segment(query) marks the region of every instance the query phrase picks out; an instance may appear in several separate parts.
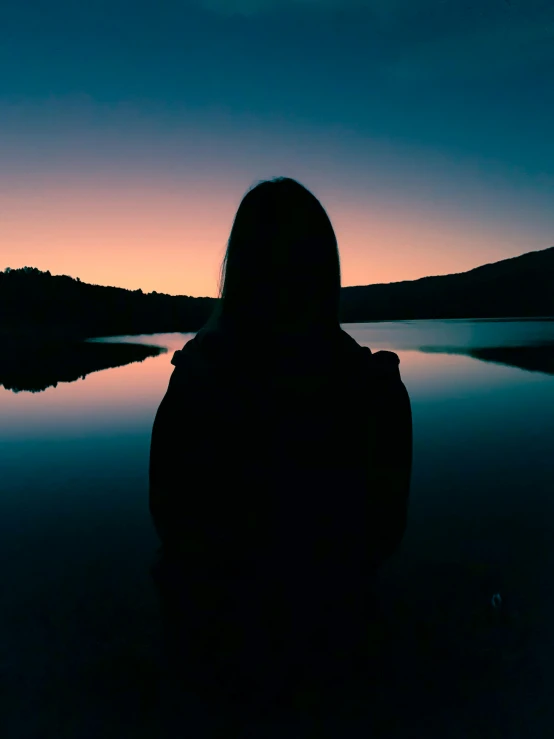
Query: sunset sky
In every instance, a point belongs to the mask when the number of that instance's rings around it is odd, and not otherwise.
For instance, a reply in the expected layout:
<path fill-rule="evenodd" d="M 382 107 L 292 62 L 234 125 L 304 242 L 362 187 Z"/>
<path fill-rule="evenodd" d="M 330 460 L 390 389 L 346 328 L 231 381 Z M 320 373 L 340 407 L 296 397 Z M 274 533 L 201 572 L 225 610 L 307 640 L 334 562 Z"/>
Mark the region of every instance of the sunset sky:
<path fill-rule="evenodd" d="M 249 185 L 274 175 L 296 177 L 319 197 L 335 225 L 341 256 L 343 285 L 387 282 L 466 270 L 478 265 L 554 245 L 554 8 L 552 0 L 194 0 L 164 1 L 3 0 L 0 21 L 0 268 L 28 266 L 79 277 L 82 281 L 179 294 L 216 295 L 220 264 L 236 209 Z"/>

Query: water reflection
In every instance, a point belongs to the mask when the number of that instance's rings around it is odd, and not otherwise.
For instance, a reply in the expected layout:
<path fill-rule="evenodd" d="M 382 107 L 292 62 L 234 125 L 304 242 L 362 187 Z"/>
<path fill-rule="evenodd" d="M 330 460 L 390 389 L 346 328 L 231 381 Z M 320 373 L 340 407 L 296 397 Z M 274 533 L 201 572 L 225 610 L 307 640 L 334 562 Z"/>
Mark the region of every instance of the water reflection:
<path fill-rule="evenodd" d="M 467 355 L 480 360 L 519 368 L 527 371 L 554 374 L 554 342 L 545 344 L 533 344 L 522 346 L 496 346 L 475 348 L 465 347 L 420 347 L 420 352 L 431 353 Z"/>
<path fill-rule="evenodd" d="M 50 387 L 57 387 L 58 383 L 68 383 L 83 379 L 90 373 L 113 368 L 135 362 L 140 362 L 149 357 L 158 355 L 168 350 L 162 347 L 128 343 L 58 342 L 27 343 L 14 341 L 4 343 L 0 357 L 0 386 L 17 393 L 22 391 L 41 392 Z"/>
<path fill-rule="evenodd" d="M 375 324 L 348 324 L 344 327 L 361 343 L 376 349 L 413 350 L 429 354 L 461 355 L 488 362 L 495 363 L 529 371 L 554 374 L 554 319 L 550 318 L 528 319 L 492 319 L 386 322 Z"/>
<path fill-rule="evenodd" d="M 414 469 L 408 531 L 399 555 L 382 576 L 392 635 L 386 668 L 363 699 L 368 715 L 381 713 L 387 725 L 379 736 L 450 736 L 454 723 L 462 736 L 547 736 L 549 731 L 527 731 L 533 720 L 532 701 L 550 727 L 554 721 L 548 665 L 554 597 L 550 582 L 554 558 L 554 422 L 554 379 L 545 363 L 538 372 L 522 371 L 522 348 L 554 345 L 553 321 L 418 321 L 344 326 L 359 342 L 376 350 L 391 349 L 400 355 L 402 375 L 412 398 L 414 422 Z M 0 559 L 7 564 L 0 596 L 0 628 L 6 639 L 0 677 L 3 686 L 2 713 L 6 736 L 39 737 L 55 734 L 86 739 L 106 734 L 117 736 L 161 736 L 148 703 L 158 672 L 158 609 L 148 572 L 158 543 L 148 513 L 148 450 L 153 418 L 172 373 L 171 357 L 193 334 L 115 337 L 91 344 L 156 347 L 167 351 L 139 362 L 90 373 L 82 382 L 58 382 L 38 394 L 0 391 Z M 485 623 L 492 593 L 500 591 L 511 618 L 517 612 L 522 627 L 506 626 L 507 642 L 494 645 L 501 632 Z M 169 736 L 197 732 L 191 718 Z M 65 731 L 57 731 L 56 713 L 64 717 Z M 336 736 L 350 733 L 341 723 Z"/>
<path fill-rule="evenodd" d="M 345 324 L 344 328 L 361 344 L 369 346 L 374 350 L 391 349 L 396 352 L 417 351 L 425 354 L 460 355 L 526 370 L 554 374 L 554 319 L 529 319 L 513 320 L 499 319 L 495 320 L 402 321 L 367 324 Z M 0 358 L 0 385 L 13 392 L 28 391 L 34 393 L 57 387 L 59 383 L 70 383 L 86 377 L 91 373 L 123 366 L 181 348 L 194 334 L 166 334 L 112 337 L 76 343 L 4 344 Z"/>

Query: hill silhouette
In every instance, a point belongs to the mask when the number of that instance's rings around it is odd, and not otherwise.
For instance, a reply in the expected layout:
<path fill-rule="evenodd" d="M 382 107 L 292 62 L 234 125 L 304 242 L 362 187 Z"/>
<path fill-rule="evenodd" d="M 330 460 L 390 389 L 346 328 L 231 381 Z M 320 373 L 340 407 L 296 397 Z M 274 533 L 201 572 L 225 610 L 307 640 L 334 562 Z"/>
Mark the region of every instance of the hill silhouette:
<path fill-rule="evenodd" d="M 412 281 L 343 288 L 341 294 L 341 320 L 346 323 L 380 320 L 398 320 L 554 316 L 554 247 L 474 268 L 467 272 L 442 276 L 427 277 Z"/>
<path fill-rule="evenodd" d="M 0 272 L 0 336 L 44 337 L 77 339 L 108 336 L 173 332 L 196 332 L 206 322 L 214 307 L 215 299 L 207 297 L 174 296 L 155 292 L 150 293 L 89 284 L 65 275 L 55 276 L 31 267 Z M 474 268 L 467 272 L 392 283 L 342 288 L 340 318 L 343 323 L 385 320 L 554 316 L 554 247 Z"/>
<path fill-rule="evenodd" d="M 0 271 L 0 336 L 42 337 L 47 335 L 52 338 L 63 339 L 75 339 L 132 334 L 197 331 L 205 322 L 212 311 L 214 299 L 167 295 L 155 292 L 146 295 L 140 290 L 133 291 L 121 288 L 93 285 L 65 275 L 52 275 L 32 267 L 25 267 L 20 269 Z"/>

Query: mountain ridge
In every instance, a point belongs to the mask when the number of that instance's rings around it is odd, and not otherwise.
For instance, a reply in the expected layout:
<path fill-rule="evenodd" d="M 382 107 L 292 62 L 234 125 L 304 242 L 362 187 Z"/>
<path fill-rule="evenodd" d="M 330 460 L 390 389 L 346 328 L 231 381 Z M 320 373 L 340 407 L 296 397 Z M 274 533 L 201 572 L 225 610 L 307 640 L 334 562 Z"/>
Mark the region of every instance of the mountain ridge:
<path fill-rule="evenodd" d="M 395 281 L 386 283 L 373 283 L 366 285 L 357 285 L 345 286 L 341 289 L 360 288 L 396 285 L 409 283 L 411 284 L 423 281 L 451 277 L 458 277 L 462 275 L 467 275 L 475 272 L 481 270 L 501 264 L 530 257 L 535 254 L 540 255 L 551 252 L 554 259 L 554 246 L 538 250 L 535 250 L 518 255 L 493 262 L 486 263 L 461 272 L 449 273 L 441 275 L 430 275 L 408 280 Z"/>
<path fill-rule="evenodd" d="M 554 247 L 550 247 L 479 266 L 465 272 L 424 277 L 417 280 L 359 286 L 343 287 L 341 293 L 341 321 L 346 322 L 359 322 L 377 320 L 405 320 L 451 318 L 482 318 L 550 316 L 554 315 Z"/>
<path fill-rule="evenodd" d="M 94 285 L 66 275 L 54 275 L 31 267 L 0 272 L 0 340 L 15 336 L 32 336 L 34 340 L 48 334 L 57 338 L 77 339 L 128 334 L 146 334 L 170 332 L 194 332 L 200 329 L 211 315 L 216 299 L 208 297 L 175 296 L 155 291 L 150 293 L 112 286 Z M 554 246 L 478 266 L 464 272 L 427 276 L 413 280 L 342 287 L 341 292 L 340 319 L 343 324 L 369 321 L 463 318 L 485 318 L 554 316 Z"/>

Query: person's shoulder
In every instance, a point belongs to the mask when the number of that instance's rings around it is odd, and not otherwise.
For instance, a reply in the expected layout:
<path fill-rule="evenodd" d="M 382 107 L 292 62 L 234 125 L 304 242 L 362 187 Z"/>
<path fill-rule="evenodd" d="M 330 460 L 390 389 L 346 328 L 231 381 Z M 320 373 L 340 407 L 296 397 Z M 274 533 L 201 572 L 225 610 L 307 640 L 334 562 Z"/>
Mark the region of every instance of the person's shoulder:
<path fill-rule="evenodd" d="M 175 351 L 172 358 L 171 363 L 175 368 L 174 372 L 174 376 L 192 376 L 197 375 L 201 377 L 206 377 L 216 372 L 219 367 L 220 363 L 214 349 L 214 340 L 210 333 L 200 331 L 191 339 L 186 342 L 182 349 Z"/>
<path fill-rule="evenodd" d="M 343 347 L 349 355 L 361 361 L 362 365 L 373 373 L 380 374 L 384 376 L 399 374 L 400 359 L 397 353 L 387 350 L 380 350 L 374 353 L 369 347 L 361 345 L 350 335 L 343 330 L 342 335 Z"/>
<path fill-rule="evenodd" d="M 380 350 L 374 353 L 368 348 L 364 355 L 364 364 L 371 377 L 377 382 L 398 382 L 401 380 L 400 371 L 400 357 L 394 352 L 386 350 Z"/>
<path fill-rule="evenodd" d="M 396 353 L 388 350 L 381 350 L 375 353 L 371 353 L 371 362 L 374 367 L 381 369 L 384 371 L 392 371 L 398 368 L 400 364 L 400 358 Z"/>

